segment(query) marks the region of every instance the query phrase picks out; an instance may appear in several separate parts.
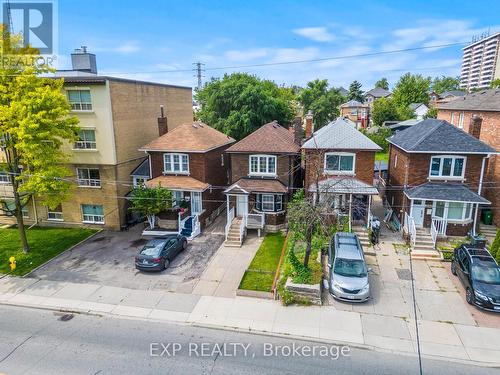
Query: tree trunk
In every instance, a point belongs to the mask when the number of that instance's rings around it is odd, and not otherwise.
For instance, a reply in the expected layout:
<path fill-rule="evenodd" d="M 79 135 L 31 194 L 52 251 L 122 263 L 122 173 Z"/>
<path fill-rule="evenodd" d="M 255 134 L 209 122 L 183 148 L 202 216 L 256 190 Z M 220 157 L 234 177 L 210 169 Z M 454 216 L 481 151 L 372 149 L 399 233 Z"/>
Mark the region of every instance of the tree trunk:
<path fill-rule="evenodd" d="M 304 265 L 307 269 L 311 252 L 312 242 L 312 233 L 313 231 L 311 227 L 309 227 L 306 232 L 306 250 L 304 258 Z"/>
<path fill-rule="evenodd" d="M 22 211 L 22 204 L 20 196 L 18 190 L 18 182 L 15 175 L 11 175 L 11 179 L 13 190 L 15 205 L 15 215 L 17 223 L 21 244 L 23 248 L 24 253 L 28 253 L 30 250 L 29 245 L 27 239 Z"/>

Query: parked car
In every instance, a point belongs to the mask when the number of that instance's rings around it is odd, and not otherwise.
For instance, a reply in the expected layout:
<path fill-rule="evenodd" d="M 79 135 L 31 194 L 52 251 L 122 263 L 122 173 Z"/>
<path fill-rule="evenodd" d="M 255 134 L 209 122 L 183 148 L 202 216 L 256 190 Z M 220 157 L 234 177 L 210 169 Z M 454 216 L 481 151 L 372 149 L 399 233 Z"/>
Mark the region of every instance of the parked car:
<path fill-rule="evenodd" d="M 187 238 L 181 235 L 175 235 L 152 239 L 143 247 L 135 258 L 135 267 L 140 270 L 155 271 L 160 271 L 166 269 L 177 255 L 187 247 Z"/>
<path fill-rule="evenodd" d="M 491 311 L 500 313 L 500 268 L 487 249 L 483 246 L 479 247 L 478 244 L 465 244 L 455 248 L 451 266 L 451 272 L 459 278 L 465 289 L 467 302 L 480 308 Z"/>
<path fill-rule="evenodd" d="M 330 243 L 329 250 L 329 292 L 336 299 L 353 302 L 362 302 L 367 301 L 370 297 L 370 289 L 368 277 L 368 272 L 372 270 L 367 268 L 362 247 L 358 237 L 354 234 L 341 232 L 334 235 Z"/>

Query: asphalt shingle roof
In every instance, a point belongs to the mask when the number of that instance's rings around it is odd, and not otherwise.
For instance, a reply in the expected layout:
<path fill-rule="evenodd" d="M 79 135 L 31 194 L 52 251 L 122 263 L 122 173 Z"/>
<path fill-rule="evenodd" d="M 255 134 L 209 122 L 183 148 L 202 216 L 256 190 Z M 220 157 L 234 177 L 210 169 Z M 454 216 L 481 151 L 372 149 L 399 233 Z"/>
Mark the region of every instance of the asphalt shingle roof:
<path fill-rule="evenodd" d="M 260 179 L 242 178 L 233 184 L 224 191 L 226 193 L 260 193 L 287 193 L 287 188 L 279 180 L 271 179 Z"/>
<path fill-rule="evenodd" d="M 451 109 L 464 110 L 487 111 L 495 111 L 500 112 L 500 89 L 490 89 L 465 95 L 454 100 L 450 102 L 439 105 L 439 109 Z"/>
<path fill-rule="evenodd" d="M 315 132 L 312 137 L 305 142 L 302 147 L 305 149 L 342 149 L 346 150 L 350 149 L 355 150 L 369 150 L 378 151 L 383 149 L 369 138 L 355 128 L 351 122 L 340 117 L 326 125 Z"/>
<path fill-rule="evenodd" d="M 366 92 L 365 95 L 370 95 L 376 98 L 380 98 L 389 96 L 390 94 L 391 96 L 391 92 L 382 88 L 378 87 L 376 87 Z"/>
<path fill-rule="evenodd" d="M 431 119 L 426 119 L 404 130 L 398 132 L 387 139 L 390 143 L 408 152 L 438 152 L 461 153 L 473 153 L 482 154 L 495 153 L 496 150 L 471 135 L 443 120 Z"/>
<path fill-rule="evenodd" d="M 366 107 L 368 106 L 358 101 L 354 100 L 351 100 L 347 102 L 342 104 L 340 107 L 344 108 L 349 107 Z"/>
<path fill-rule="evenodd" d="M 319 181 L 318 186 L 320 193 L 347 194 L 353 194 L 376 195 L 379 193 L 376 187 L 367 184 L 355 178 L 351 177 L 332 177 L 327 179 Z M 312 183 L 309 187 L 308 192 L 317 192 L 316 183 Z"/>
<path fill-rule="evenodd" d="M 463 91 L 459 90 L 449 90 L 451 91 L 446 91 L 440 94 L 439 95 L 440 98 L 445 98 L 451 96 L 460 97 L 465 95 L 467 94 Z"/>
<path fill-rule="evenodd" d="M 299 153 L 300 147 L 294 140 L 294 134 L 287 129 L 279 125 L 277 121 L 272 122 L 264 125 L 227 149 L 226 152 L 244 152 L 283 153 Z"/>
<path fill-rule="evenodd" d="M 149 158 L 144 159 L 139 166 L 131 172 L 131 176 L 148 176 L 149 178 L 150 173 L 150 169 Z"/>
<path fill-rule="evenodd" d="M 411 199 L 434 200 L 477 203 L 482 204 L 492 204 L 488 200 L 467 188 L 464 184 L 436 183 L 428 182 L 421 185 L 411 188 L 405 190 L 405 194 Z"/>

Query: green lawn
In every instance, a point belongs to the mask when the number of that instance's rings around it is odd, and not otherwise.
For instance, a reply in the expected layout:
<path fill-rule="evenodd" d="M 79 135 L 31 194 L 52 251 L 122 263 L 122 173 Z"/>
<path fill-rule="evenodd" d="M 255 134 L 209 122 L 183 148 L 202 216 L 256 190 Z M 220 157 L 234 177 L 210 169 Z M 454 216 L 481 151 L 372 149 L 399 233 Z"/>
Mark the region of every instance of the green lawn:
<path fill-rule="evenodd" d="M 276 270 L 277 269 L 281 253 L 285 238 L 282 233 L 273 233 L 266 235 L 261 245 L 244 275 L 239 286 L 240 289 L 260 291 L 270 292 L 272 287 Z"/>
<path fill-rule="evenodd" d="M 97 231 L 93 229 L 73 228 L 46 228 L 36 227 L 31 229 L 27 229 L 27 237 L 31 250 L 27 255 L 23 252 L 21 247 L 17 228 L 0 229 L 0 273 L 6 273 L 10 272 L 9 259 L 13 255 L 16 259 L 17 267 L 12 274 L 22 276 L 65 250 L 86 238 L 95 233 Z"/>
<path fill-rule="evenodd" d="M 380 151 L 382 152 L 377 152 L 375 155 L 375 160 L 378 161 L 383 161 L 388 162 L 389 156 L 388 152 L 386 152 Z"/>

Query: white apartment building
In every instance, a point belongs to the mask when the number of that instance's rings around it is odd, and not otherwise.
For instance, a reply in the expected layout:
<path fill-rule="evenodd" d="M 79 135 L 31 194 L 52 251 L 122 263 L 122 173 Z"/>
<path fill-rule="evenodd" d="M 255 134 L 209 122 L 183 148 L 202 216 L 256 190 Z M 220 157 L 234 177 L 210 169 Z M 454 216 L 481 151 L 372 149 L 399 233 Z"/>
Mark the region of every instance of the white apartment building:
<path fill-rule="evenodd" d="M 460 88 L 470 91 L 472 89 L 477 88 L 481 89 L 490 87 L 491 82 L 495 79 L 500 78 L 500 32 L 474 42 L 463 48 L 463 59 L 460 77 Z"/>

